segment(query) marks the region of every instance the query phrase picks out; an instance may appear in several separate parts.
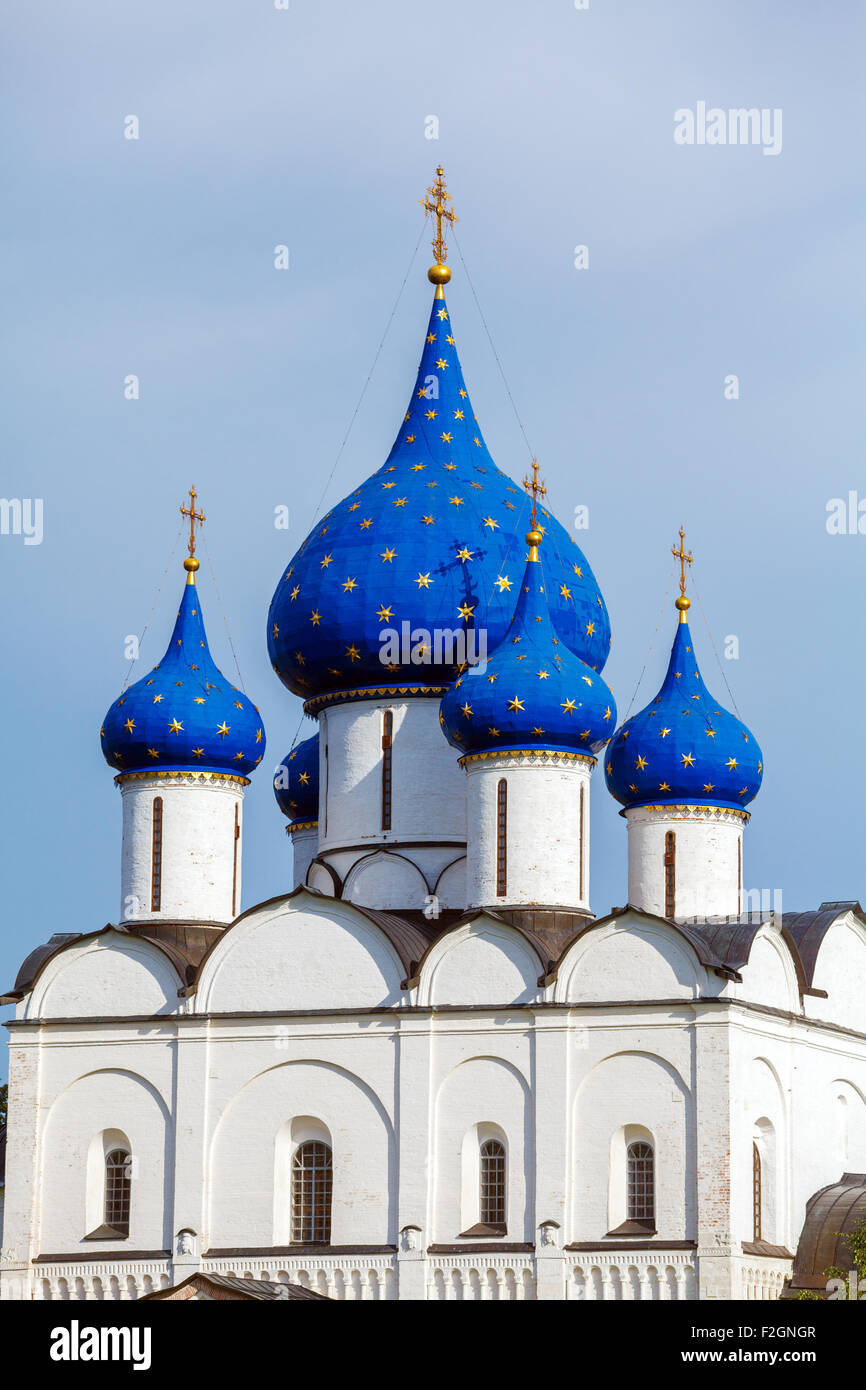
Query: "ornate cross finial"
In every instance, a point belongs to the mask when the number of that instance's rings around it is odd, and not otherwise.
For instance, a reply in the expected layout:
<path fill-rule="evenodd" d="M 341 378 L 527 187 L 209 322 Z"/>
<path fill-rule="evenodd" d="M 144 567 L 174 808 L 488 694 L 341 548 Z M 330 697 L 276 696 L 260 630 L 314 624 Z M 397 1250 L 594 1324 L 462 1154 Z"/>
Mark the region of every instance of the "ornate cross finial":
<path fill-rule="evenodd" d="M 189 492 L 190 507 L 182 505 L 180 509 L 181 515 L 189 518 L 188 558 L 184 562 L 184 567 L 188 573 L 188 584 L 194 584 L 194 574 L 201 564 L 195 556 L 195 522 L 204 523 L 206 519 L 205 514 L 195 506 L 197 494 L 193 485 Z"/>
<path fill-rule="evenodd" d="M 686 581 L 685 574 L 687 565 L 691 566 L 693 562 L 692 553 L 685 550 L 685 531 L 681 525 L 679 532 L 680 541 L 679 548 L 673 547 L 671 553 L 680 563 L 680 596 L 676 599 L 675 603 L 680 615 L 680 622 L 685 622 L 687 610 L 692 605 L 686 594 Z"/>
<path fill-rule="evenodd" d="M 436 216 L 436 235 L 431 245 L 437 262 L 428 272 L 428 279 L 437 286 L 437 297 L 442 297 L 442 286 L 450 281 L 451 272 L 445 263 L 447 259 L 447 246 L 443 234 L 443 220 L 451 224 L 459 220 L 452 208 L 447 205 L 452 201 L 445 184 L 444 170 L 441 164 L 437 166 L 435 178 L 424 199 L 418 200 L 427 214 Z"/>
<path fill-rule="evenodd" d="M 527 475 L 523 481 L 523 486 L 526 492 L 532 496 L 531 527 L 533 531 L 537 530 L 537 498 L 546 496 L 546 487 L 544 481 L 538 478 L 539 465 L 536 457 L 532 458 L 532 479 Z"/>

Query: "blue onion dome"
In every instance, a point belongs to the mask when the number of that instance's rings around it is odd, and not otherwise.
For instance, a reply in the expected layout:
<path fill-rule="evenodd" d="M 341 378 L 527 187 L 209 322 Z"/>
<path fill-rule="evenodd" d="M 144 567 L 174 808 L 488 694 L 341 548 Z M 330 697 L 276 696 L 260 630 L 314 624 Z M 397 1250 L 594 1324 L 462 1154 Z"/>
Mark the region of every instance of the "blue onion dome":
<path fill-rule="evenodd" d="M 596 754 L 606 743 L 616 723 L 615 699 L 603 678 L 560 639 L 550 614 L 546 573 L 537 555 L 541 532 L 531 529 L 527 536 L 530 551 L 511 624 L 486 662 L 467 669 L 445 693 L 440 703 L 440 723 L 450 744 L 463 753 L 533 751 Z"/>
<path fill-rule="evenodd" d="M 319 732 L 297 745 L 289 752 L 276 769 L 273 782 L 275 798 L 280 809 L 290 822 L 315 823 L 318 819 L 319 783 Z"/>
<path fill-rule="evenodd" d="M 650 705 L 623 724 L 612 739 L 605 760 L 606 781 L 612 796 L 627 808 L 649 805 L 685 804 L 742 809 L 757 795 L 762 781 L 763 763 L 761 750 L 752 732 L 709 693 L 700 674 L 686 613 L 691 601 L 685 597 L 683 582 L 681 595 L 676 602 L 680 615 L 666 676 L 659 692 Z"/>
<path fill-rule="evenodd" d="M 102 750 L 108 764 L 119 774 L 197 770 L 247 776 L 261 761 L 266 744 L 261 716 L 252 702 L 219 671 L 210 653 L 194 574 L 199 562 L 192 556 L 184 562 L 187 577 L 171 640 L 164 656 L 148 675 L 126 689 L 108 710 L 101 732 Z"/>
<path fill-rule="evenodd" d="M 382 467 L 321 519 L 292 559 L 275 590 L 268 617 L 268 649 L 273 668 L 288 689 L 306 700 L 309 713 L 334 700 L 401 689 L 402 694 L 435 694 L 455 678 L 468 650 L 485 630 L 487 651 L 500 643 L 510 624 L 525 553 L 519 537 L 528 520 L 526 499 L 520 487 L 493 462 L 474 414 L 459 359 L 442 284 L 436 291 L 414 388 L 392 449 Z M 598 673 L 609 655 L 610 627 L 606 606 L 587 560 L 563 526 L 546 511 L 540 511 L 539 528 L 544 534 L 551 615 L 564 645 Z"/>

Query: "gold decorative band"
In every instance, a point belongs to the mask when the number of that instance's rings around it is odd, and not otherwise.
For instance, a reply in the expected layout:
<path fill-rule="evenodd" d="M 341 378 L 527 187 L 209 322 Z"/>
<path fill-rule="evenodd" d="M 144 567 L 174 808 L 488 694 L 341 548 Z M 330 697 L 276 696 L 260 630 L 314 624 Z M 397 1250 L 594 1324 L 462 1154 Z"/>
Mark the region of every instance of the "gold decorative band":
<path fill-rule="evenodd" d="M 305 831 L 318 828 L 318 820 L 311 820 L 309 821 L 297 821 L 289 823 L 286 827 L 287 833 L 291 835 L 295 832 Z"/>
<path fill-rule="evenodd" d="M 358 699 L 385 698 L 397 696 L 414 696 L 441 697 L 444 693 L 447 686 L 397 685 L 362 688 L 332 692 L 313 697 L 304 703 L 304 712 L 309 715 L 316 713 L 330 705 Z"/>
<path fill-rule="evenodd" d="M 155 769 L 118 774 L 113 780 L 118 785 L 137 780 L 168 779 L 178 779 L 189 778 L 193 780 L 208 781 L 222 781 L 241 786 L 246 786 L 250 785 L 250 779 L 227 772 L 218 772 L 194 769 L 180 770 L 161 770 Z"/>
<path fill-rule="evenodd" d="M 458 760 L 460 767 L 472 762 L 493 759 L 501 761 L 526 757 L 544 757 L 553 759 L 558 758 L 588 763 L 594 766 L 597 760 L 594 756 L 577 751 L 569 751 L 541 748 L 517 750 L 513 749 L 493 750 L 463 755 Z"/>
<path fill-rule="evenodd" d="M 751 814 L 739 808 L 727 806 L 723 807 L 698 803 L 662 803 L 658 804 L 643 804 L 625 808 L 619 813 L 624 816 L 628 810 L 657 812 L 662 813 L 690 811 L 701 813 L 716 813 L 733 817 L 748 822 Z"/>

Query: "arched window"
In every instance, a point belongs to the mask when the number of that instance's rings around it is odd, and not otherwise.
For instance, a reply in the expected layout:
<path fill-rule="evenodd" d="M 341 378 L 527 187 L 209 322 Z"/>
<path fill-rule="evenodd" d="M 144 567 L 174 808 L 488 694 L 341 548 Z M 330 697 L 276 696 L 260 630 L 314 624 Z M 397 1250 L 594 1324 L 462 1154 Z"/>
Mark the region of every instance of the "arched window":
<path fill-rule="evenodd" d="M 654 1155 L 652 1146 L 644 1141 L 637 1141 L 629 1144 L 627 1151 L 627 1220 L 654 1222 Z"/>
<path fill-rule="evenodd" d="M 669 831 L 665 834 L 664 869 L 665 916 L 672 919 L 675 915 L 676 899 L 676 838 L 674 833 Z"/>
<path fill-rule="evenodd" d="M 232 897 L 232 918 L 236 915 L 238 867 L 238 855 L 240 835 L 239 810 L 237 802 L 234 808 L 233 854 Z"/>
<path fill-rule="evenodd" d="M 129 1232 L 131 1193 L 131 1155 L 126 1149 L 114 1148 L 105 1157 L 105 1186 L 104 1223 L 126 1237 Z"/>
<path fill-rule="evenodd" d="M 582 782 L 580 787 L 579 808 L 579 899 L 582 904 L 584 900 L 585 891 L 584 880 L 585 871 L 584 858 L 584 823 L 585 801 L 585 790 Z"/>
<path fill-rule="evenodd" d="M 762 1163 L 760 1151 L 757 1143 L 753 1142 L 753 1240 L 757 1242 L 762 1239 Z"/>
<path fill-rule="evenodd" d="M 506 853 L 507 837 L 507 783 L 505 779 L 501 779 L 498 784 L 497 791 L 497 864 L 496 868 L 497 884 L 497 896 L 505 896 L 507 888 L 507 857 Z"/>
<path fill-rule="evenodd" d="M 300 1243 L 317 1243 L 330 1244 L 333 1167 L 331 1146 L 320 1141 L 308 1141 L 299 1145 L 294 1155 L 292 1165 L 292 1241 Z"/>
<path fill-rule="evenodd" d="M 152 814 L 152 864 L 151 887 L 151 911 L 159 911 L 161 904 L 161 880 L 162 858 L 163 824 L 163 800 L 158 796 L 153 799 Z"/>
<path fill-rule="evenodd" d="M 383 718 L 382 751 L 382 830 L 391 830 L 392 810 L 392 753 L 393 731 L 393 711 L 385 710 Z"/>
<path fill-rule="evenodd" d="M 480 1148 L 480 1220 L 482 1224 L 506 1226 L 506 1159 L 505 1146 L 498 1140 L 492 1139 L 484 1142 Z"/>

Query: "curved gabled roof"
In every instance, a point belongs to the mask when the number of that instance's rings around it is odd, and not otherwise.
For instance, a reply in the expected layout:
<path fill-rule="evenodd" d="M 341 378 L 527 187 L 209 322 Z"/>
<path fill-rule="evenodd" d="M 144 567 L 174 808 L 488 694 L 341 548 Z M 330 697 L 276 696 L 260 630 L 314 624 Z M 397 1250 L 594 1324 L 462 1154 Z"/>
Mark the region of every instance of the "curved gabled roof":
<path fill-rule="evenodd" d="M 850 911 L 866 926 L 866 918 L 859 902 L 855 900 L 823 902 L 817 910 L 783 913 L 783 924 L 796 946 L 803 968 L 807 985 L 812 986 L 819 952 L 825 936 L 830 927 L 839 917 Z"/>
<path fill-rule="evenodd" d="M 844 1173 L 838 1181 L 818 1191 L 807 1201 L 805 1221 L 798 1245 L 791 1280 L 781 1297 L 794 1299 L 803 1289 L 821 1293 L 826 1290 L 828 1269 L 832 1267 L 848 1270 L 853 1268 L 853 1260 L 845 1238 L 866 1216 L 866 1174 Z"/>

